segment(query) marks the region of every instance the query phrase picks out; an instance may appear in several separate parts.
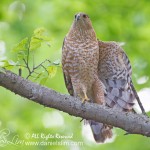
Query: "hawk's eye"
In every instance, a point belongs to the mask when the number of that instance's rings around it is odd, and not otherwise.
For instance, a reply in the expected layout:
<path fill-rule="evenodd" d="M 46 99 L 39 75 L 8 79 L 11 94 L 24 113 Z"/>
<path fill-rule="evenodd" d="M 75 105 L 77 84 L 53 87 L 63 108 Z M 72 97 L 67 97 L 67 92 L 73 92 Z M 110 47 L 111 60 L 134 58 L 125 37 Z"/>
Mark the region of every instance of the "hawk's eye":
<path fill-rule="evenodd" d="M 75 15 L 75 20 L 77 16 L 78 15 Z"/>
<path fill-rule="evenodd" d="M 87 18 L 87 15 L 83 14 L 83 18 Z"/>

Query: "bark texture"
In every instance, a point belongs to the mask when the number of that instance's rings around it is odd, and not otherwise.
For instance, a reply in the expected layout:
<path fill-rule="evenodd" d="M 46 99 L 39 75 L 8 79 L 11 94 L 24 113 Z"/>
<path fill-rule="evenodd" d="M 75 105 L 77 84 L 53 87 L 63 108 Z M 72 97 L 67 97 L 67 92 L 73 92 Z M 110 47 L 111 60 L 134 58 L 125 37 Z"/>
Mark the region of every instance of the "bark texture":
<path fill-rule="evenodd" d="M 15 74 L 10 71 L 6 71 L 6 73 L 4 73 L 0 72 L 0 86 L 1 86 L 21 96 L 47 107 L 54 108 L 67 113 L 74 116 L 83 118 L 85 119 L 94 120 L 98 122 L 102 122 L 113 126 L 121 128 L 126 131 L 132 134 L 139 134 L 150 137 L 150 119 L 147 117 L 141 114 L 135 114 L 131 113 L 119 112 L 115 109 L 109 108 L 96 104 L 94 104 L 87 102 L 84 104 L 79 100 L 71 96 L 67 95 L 61 94 L 55 91 L 25 79 Z"/>

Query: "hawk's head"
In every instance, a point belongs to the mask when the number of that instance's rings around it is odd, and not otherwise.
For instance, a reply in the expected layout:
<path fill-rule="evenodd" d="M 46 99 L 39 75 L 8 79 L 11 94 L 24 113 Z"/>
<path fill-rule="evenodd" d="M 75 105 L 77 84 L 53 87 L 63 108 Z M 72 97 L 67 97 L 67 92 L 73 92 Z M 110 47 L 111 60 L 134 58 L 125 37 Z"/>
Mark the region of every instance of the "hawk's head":
<path fill-rule="evenodd" d="M 82 40 L 80 39 L 86 40 L 84 39 L 89 39 L 89 38 L 94 40 L 97 41 L 96 35 L 90 19 L 88 15 L 84 13 L 77 13 L 75 16 L 75 18 L 71 27 L 67 35 L 68 38 L 74 38 L 78 39 Z"/>
<path fill-rule="evenodd" d="M 86 29 L 91 29 L 92 28 L 92 24 L 90 19 L 88 15 L 84 13 L 78 13 L 75 15 L 74 26 L 76 27 Z"/>
<path fill-rule="evenodd" d="M 75 19 L 76 21 L 83 20 L 87 20 L 89 17 L 87 14 L 83 13 L 79 13 L 75 15 Z"/>

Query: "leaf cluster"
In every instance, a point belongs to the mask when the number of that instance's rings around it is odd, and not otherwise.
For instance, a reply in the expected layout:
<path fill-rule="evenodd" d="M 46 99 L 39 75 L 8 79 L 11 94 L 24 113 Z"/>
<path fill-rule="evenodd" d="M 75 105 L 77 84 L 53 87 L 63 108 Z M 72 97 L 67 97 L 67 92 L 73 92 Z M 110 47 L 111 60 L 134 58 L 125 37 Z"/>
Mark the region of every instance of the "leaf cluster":
<path fill-rule="evenodd" d="M 47 34 L 46 36 L 46 32 L 45 28 L 39 28 L 35 29 L 31 37 L 26 37 L 23 39 L 17 44 L 16 44 L 12 50 L 12 52 L 16 55 L 17 59 L 17 61 L 10 60 L 6 59 L 2 60 L 0 71 L 3 72 L 3 69 L 1 68 L 5 68 L 9 70 L 13 70 L 12 69 L 17 67 L 19 75 L 22 76 L 22 72 L 26 69 L 28 72 L 26 76 L 27 80 L 30 77 L 36 81 L 38 80 L 41 84 L 44 84 L 47 80 L 48 79 L 54 77 L 57 72 L 57 67 L 60 67 L 60 62 L 61 61 L 57 60 L 54 62 L 52 62 L 48 59 L 45 60 L 41 62 L 37 65 L 35 65 L 35 61 L 34 60 L 35 54 L 39 48 L 40 48 L 43 43 L 50 47 L 50 38 Z"/>

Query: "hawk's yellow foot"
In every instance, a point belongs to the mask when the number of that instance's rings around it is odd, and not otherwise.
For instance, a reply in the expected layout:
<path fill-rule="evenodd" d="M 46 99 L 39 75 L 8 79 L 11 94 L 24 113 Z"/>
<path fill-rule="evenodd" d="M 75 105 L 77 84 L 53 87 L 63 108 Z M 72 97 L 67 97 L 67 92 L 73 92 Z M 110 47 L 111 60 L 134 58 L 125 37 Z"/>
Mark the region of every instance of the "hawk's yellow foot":
<path fill-rule="evenodd" d="M 84 94 L 84 97 L 81 97 L 82 103 L 85 103 L 85 101 L 89 101 L 90 99 L 86 96 L 88 95 Z"/>

